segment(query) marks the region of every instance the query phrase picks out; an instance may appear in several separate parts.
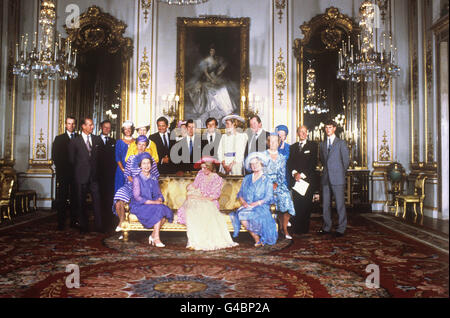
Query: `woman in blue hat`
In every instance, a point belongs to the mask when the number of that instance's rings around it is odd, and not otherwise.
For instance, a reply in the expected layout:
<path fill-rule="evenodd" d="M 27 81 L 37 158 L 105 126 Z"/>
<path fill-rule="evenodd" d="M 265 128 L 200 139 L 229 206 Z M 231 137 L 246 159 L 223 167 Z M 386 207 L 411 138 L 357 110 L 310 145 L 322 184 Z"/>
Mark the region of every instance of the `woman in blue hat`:
<path fill-rule="evenodd" d="M 275 245 L 278 237 L 276 223 L 269 208 L 273 200 L 273 185 L 271 179 L 264 175 L 263 168 L 268 162 L 268 158 L 264 153 L 258 152 L 254 152 L 249 155 L 245 161 L 245 168 L 254 173 L 245 176 L 237 196 L 242 205 L 237 211 L 230 213 L 230 215 L 234 229 L 234 237 L 238 236 L 240 230 L 241 224 L 247 229 L 255 241 L 255 247 L 266 245 Z"/>
<path fill-rule="evenodd" d="M 132 155 L 128 159 L 126 166 L 124 170 L 124 174 L 126 181 L 124 185 L 116 191 L 113 201 L 113 205 L 112 209 L 114 214 L 116 214 L 119 218 L 119 224 L 116 229 L 116 233 L 122 231 L 121 225 L 125 218 L 125 203 L 129 202 L 132 196 L 132 190 L 133 178 L 141 172 L 141 168 L 139 166 L 136 162 L 136 156 L 145 152 L 148 146 L 149 142 L 148 138 L 145 136 L 139 136 L 136 140 L 137 155 Z M 156 163 L 152 157 L 152 174 L 158 178 L 159 174 Z"/>
<path fill-rule="evenodd" d="M 280 136 L 281 140 L 281 142 L 278 150 L 282 155 L 286 157 L 286 159 L 289 158 L 290 150 L 290 146 L 286 141 L 289 130 L 287 126 L 283 125 L 279 125 L 275 128 L 275 132 Z"/>
<path fill-rule="evenodd" d="M 169 207 L 163 204 L 164 199 L 159 186 L 158 177 L 151 173 L 152 166 L 156 165 L 150 154 L 144 152 L 136 156 L 135 163 L 141 168 L 141 172 L 133 178 L 133 195 L 130 204 L 130 212 L 136 216 L 141 224 L 146 228 L 153 228 L 153 232 L 149 237 L 149 244 L 158 247 L 166 247 L 161 241 L 159 235 L 160 229 L 166 221 L 173 222 L 173 212 Z"/>

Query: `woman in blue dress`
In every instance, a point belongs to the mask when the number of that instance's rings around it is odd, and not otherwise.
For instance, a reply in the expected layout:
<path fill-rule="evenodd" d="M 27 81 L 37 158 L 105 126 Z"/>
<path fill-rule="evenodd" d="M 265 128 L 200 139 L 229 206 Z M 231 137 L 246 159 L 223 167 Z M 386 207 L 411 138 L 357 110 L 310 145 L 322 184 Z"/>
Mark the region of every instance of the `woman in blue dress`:
<path fill-rule="evenodd" d="M 126 165 L 126 160 L 125 160 L 129 145 L 135 141 L 132 136 L 135 130 L 134 125 L 131 121 L 127 121 L 123 123 L 121 131 L 124 136 L 124 138 L 117 141 L 115 149 L 116 149 L 115 155 L 115 159 L 117 163 L 117 167 L 115 175 L 115 181 L 114 194 L 125 184 L 125 178 L 124 174 Z"/>
<path fill-rule="evenodd" d="M 283 125 L 278 125 L 275 129 L 275 131 L 281 139 L 281 142 L 278 148 L 279 153 L 280 153 L 286 158 L 286 162 L 288 160 L 290 153 L 290 146 L 286 141 L 288 134 L 289 130 L 287 126 Z M 289 178 L 288 172 L 286 170 L 286 184 L 287 188 L 289 186 L 288 182 Z"/>
<path fill-rule="evenodd" d="M 141 172 L 141 169 L 136 161 L 137 155 L 138 155 L 145 152 L 149 142 L 148 138 L 145 136 L 139 136 L 136 140 L 137 150 L 138 154 L 130 156 L 127 162 L 124 174 L 125 183 L 115 194 L 113 201 L 113 211 L 119 218 L 119 224 L 116 229 L 116 233 L 122 231 L 121 225 L 125 218 L 125 203 L 127 203 L 131 200 L 133 193 L 133 178 Z M 152 157 L 152 175 L 159 179 L 159 172 L 156 163 Z"/>
<path fill-rule="evenodd" d="M 268 162 L 264 169 L 264 174 L 269 177 L 273 185 L 274 193 L 274 202 L 276 205 L 277 211 L 280 212 L 279 220 L 281 229 L 286 239 L 293 239 L 289 234 L 287 229 L 290 217 L 295 215 L 295 210 L 292 199 L 286 180 L 286 164 L 287 158 L 278 151 L 279 144 L 281 143 L 281 139 L 276 133 L 272 133 L 268 138 L 269 149 L 264 152 L 269 158 Z"/>
<path fill-rule="evenodd" d="M 171 223 L 173 220 L 173 212 L 169 207 L 163 204 L 164 199 L 159 186 L 158 178 L 151 173 L 152 163 L 152 158 L 148 153 L 144 152 L 136 156 L 136 161 L 141 169 L 141 172 L 133 178 L 133 195 L 130 204 L 130 212 L 134 214 L 145 228 L 153 228 L 153 232 L 149 237 L 149 243 L 153 246 L 162 247 L 166 246 L 161 241 L 159 235 L 160 229 L 167 220 Z"/>
<path fill-rule="evenodd" d="M 273 185 L 269 177 L 265 176 L 263 172 L 263 166 L 268 160 L 267 156 L 263 153 L 258 152 L 254 152 L 249 155 L 245 161 L 245 165 L 246 169 L 254 173 L 245 176 L 239 192 L 237 196 L 243 206 L 236 211 L 229 214 L 231 218 L 234 230 L 233 238 L 238 236 L 241 224 L 247 229 L 255 241 L 255 248 L 266 244 L 271 245 L 275 245 L 278 237 L 276 223 L 270 209 L 270 205 L 273 199 Z"/>
<path fill-rule="evenodd" d="M 286 159 L 289 158 L 290 150 L 290 146 L 286 141 L 288 134 L 289 131 L 287 126 L 283 125 L 278 125 L 275 129 L 275 131 L 281 139 L 281 142 L 278 148 L 279 153 L 281 153 Z"/>

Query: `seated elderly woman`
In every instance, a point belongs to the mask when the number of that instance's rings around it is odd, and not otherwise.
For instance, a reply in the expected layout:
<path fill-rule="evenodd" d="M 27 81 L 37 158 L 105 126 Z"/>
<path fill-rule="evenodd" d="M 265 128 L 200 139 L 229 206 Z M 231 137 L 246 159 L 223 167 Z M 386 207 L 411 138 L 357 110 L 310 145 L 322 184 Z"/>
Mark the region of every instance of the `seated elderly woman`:
<path fill-rule="evenodd" d="M 149 143 L 148 137 L 144 136 L 139 136 L 136 141 L 137 154 L 130 156 L 127 162 L 124 174 L 126 178 L 126 182 L 124 186 L 119 189 L 115 194 L 113 201 L 113 212 L 120 218 L 119 224 L 116 229 L 116 233 L 122 231 L 121 225 L 125 218 L 125 203 L 129 202 L 133 194 L 132 189 L 133 178 L 141 172 L 141 168 L 135 163 L 136 155 L 144 153 Z M 159 179 L 159 174 L 156 163 L 152 157 L 152 175 Z"/>
<path fill-rule="evenodd" d="M 195 170 L 201 168 L 196 177 L 193 183 L 188 186 L 187 198 L 177 213 L 178 219 L 178 223 L 186 225 L 188 241 L 187 248 L 197 250 L 215 250 L 239 245 L 233 241 L 227 227 L 226 221 L 222 216 L 219 207 L 218 197 L 220 197 L 223 185 L 223 180 L 216 172 L 217 166 L 221 163 L 211 157 L 204 157 L 194 165 Z"/>
<path fill-rule="evenodd" d="M 287 230 L 289 220 L 291 216 L 295 216 L 295 210 L 290 192 L 287 186 L 286 175 L 286 166 L 287 158 L 279 152 L 278 148 L 281 142 L 281 139 L 278 134 L 272 132 L 267 139 L 269 147 L 265 152 L 269 159 L 267 164 L 264 168 L 264 174 L 269 177 L 272 182 L 274 191 L 274 201 L 277 211 L 280 212 L 280 227 L 286 239 L 292 239 Z"/>
<path fill-rule="evenodd" d="M 234 230 L 234 237 L 238 236 L 241 224 L 247 229 L 255 241 L 255 248 L 266 244 L 271 245 L 275 245 L 278 237 L 276 223 L 272 216 L 270 209 L 270 205 L 273 199 L 273 184 L 270 178 L 264 175 L 262 166 L 266 165 L 269 159 L 264 153 L 254 152 L 249 155 L 245 161 L 245 168 L 254 173 L 245 176 L 237 196 L 243 206 L 236 211 L 229 214 L 231 218 Z"/>
<path fill-rule="evenodd" d="M 161 241 L 159 236 L 160 228 L 166 221 L 173 222 L 173 212 L 169 207 L 163 204 L 164 199 L 159 186 L 158 177 L 151 173 L 151 167 L 155 164 L 151 157 L 148 153 L 144 152 L 136 156 L 135 162 L 140 166 L 141 172 L 133 178 L 133 195 L 130 204 L 130 212 L 134 214 L 145 228 L 153 228 L 153 232 L 149 237 L 149 242 L 152 246 L 161 247 L 165 246 Z"/>

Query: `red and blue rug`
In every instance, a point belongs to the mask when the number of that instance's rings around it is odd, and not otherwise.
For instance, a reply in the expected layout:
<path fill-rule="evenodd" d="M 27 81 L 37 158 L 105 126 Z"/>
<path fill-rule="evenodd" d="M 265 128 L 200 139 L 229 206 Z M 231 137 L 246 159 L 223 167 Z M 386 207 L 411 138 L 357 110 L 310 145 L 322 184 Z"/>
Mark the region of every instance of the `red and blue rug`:
<path fill-rule="evenodd" d="M 294 237 L 293 241 L 281 239 L 275 246 L 255 248 L 248 233 L 241 233 L 237 241 L 240 245 L 232 249 L 204 252 L 187 250 L 185 233 L 161 232 L 161 238 L 167 247 L 157 248 L 148 246 L 148 232 L 131 233 L 129 242 L 118 241 L 118 234 L 111 235 L 97 234 L 80 235 L 76 230 L 56 231 L 56 216 L 52 216 L 0 230 L 0 297 L 63 298 L 137 298 L 334 298 L 448 297 L 448 252 L 419 241 L 383 225 L 381 219 L 374 221 L 360 215 L 352 214 L 349 218 L 349 224 L 345 237 L 333 239 L 312 234 Z M 379 267 L 379 288 L 370 288 L 365 284 L 369 273 L 365 270 L 371 263 Z M 65 270 L 70 263 L 79 266 L 80 288 L 68 288 L 66 282 L 72 273 Z M 313 231 L 321 227 L 320 217 L 313 217 L 311 227 Z"/>

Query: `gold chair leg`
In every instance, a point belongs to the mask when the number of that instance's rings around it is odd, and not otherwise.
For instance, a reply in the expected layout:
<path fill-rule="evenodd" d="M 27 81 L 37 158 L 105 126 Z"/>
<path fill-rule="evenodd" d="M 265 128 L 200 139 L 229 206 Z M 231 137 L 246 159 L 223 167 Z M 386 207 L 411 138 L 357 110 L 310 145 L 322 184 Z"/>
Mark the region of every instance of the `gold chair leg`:
<path fill-rule="evenodd" d="M 129 235 L 128 231 L 123 231 L 123 240 L 124 242 L 128 242 L 128 239 Z"/>
<path fill-rule="evenodd" d="M 416 207 L 417 203 L 414 203 L 414 211 L 416 217 L 417 215 Z"/>
<path fill-rule="evenodd" d="M 423 203 L 421 200 L 420 205 L 420 212 L 423 217 Z"/>
<path fill-rule="evenodd" d="M 398 212 L 399 208 L 398 200 L 395 201 L 395 206 L 396 210 L 395 214 L 396 218 L 398 216 Z"/>
<path fill-rule="evenodd" d="M 405 200 L 403 206 L 404 213 L 403 214 L 403 218 L 407 217 L 406 216 L 406 210 L 407 204 Z"/>
<path fill-rule="evenodd" d="M 11 213 L 10 209 L 11 210 L 9 205 L 8 204 L 7 211 L 7 217 L 10 221 L 11 220 L 11 216 L 10 211 Z"/>

